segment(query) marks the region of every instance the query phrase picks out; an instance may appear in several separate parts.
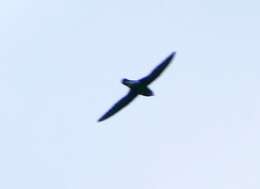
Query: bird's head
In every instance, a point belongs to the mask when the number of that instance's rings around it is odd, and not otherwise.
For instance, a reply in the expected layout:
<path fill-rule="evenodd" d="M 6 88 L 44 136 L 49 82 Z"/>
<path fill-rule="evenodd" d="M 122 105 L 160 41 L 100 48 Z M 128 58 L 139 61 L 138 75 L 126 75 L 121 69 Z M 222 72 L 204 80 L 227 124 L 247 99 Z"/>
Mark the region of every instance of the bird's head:
<path fill-rule="evenodd" d="M 125 78 L 124 77 L 121 81 L 121 83 L 127 86 L 129 86 L 130 80 L 129 80 Z"/>

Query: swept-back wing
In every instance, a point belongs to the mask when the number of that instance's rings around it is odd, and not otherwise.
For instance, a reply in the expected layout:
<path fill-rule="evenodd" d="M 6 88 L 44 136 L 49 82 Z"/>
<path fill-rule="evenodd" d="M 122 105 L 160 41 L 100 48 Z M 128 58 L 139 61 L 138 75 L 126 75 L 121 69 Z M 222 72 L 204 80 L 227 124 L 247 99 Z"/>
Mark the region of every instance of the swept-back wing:
<path fill-rule="evenodd" d="M 146 85 L 148 85 L 153 82 L 156 78 L 160 76 L 160 75 L 170 63 L 171 61 L 174 57 L 176 53 L 177 52 L 174 52 L 171 54 L 160 64 L 147 76 L 141 79 L 140 78 L 140 82 Z"/>
<path fill-rule="evenodd" d="M 111 107 L 111 109 L 102 116 L 98 121 L 100 122 L 110 117 L 119 111 L 130 103 L 138 94 L 135 92 L 131 90 L 129 90 L 128 94 L 121 99 L 115 104 Z"/>

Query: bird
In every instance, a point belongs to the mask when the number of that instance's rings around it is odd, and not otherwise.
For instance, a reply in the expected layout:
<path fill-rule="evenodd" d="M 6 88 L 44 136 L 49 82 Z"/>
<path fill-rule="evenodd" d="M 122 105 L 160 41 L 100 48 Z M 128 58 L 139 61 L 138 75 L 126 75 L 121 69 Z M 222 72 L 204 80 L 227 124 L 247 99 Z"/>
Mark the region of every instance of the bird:
<path fill-rule="evenodd" d="M 153 91 L 149 88 L 148 89 L 148 85 L 158 78 L 161 74 L 171 62 L 175 56 L 177 52 L 173 52 L 166 58 L 157 66 L 146 76 L 138 80 L 130 80 L 125 78 L 121 80 L 121 83 L 129 88 L 127 95 L 122 98 L 116 103 L 103 115 L 98 119 L 98 122 L 104 121 L 118 112 L 126 106 L 131 102 L 138 96 L 140 95 L 149 97 L 154 95 Z"/>

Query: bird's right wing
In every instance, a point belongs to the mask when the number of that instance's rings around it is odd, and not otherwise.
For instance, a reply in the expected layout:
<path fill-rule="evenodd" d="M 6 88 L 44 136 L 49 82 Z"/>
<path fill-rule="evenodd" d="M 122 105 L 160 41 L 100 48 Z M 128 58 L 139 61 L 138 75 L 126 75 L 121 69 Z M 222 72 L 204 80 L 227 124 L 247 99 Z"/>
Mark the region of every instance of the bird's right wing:
<path fill-rule="evenodd" d="M 103 115 L 98 121 L 100 122 L 110 117 L 119 111 L 124 107 L 128 105 L 138 94 L 135 92 L 131 90 L 130 90 L 126 96 L 125 96 L 121 99 L 114 105 L 112 106 L 110 110 Z"/>

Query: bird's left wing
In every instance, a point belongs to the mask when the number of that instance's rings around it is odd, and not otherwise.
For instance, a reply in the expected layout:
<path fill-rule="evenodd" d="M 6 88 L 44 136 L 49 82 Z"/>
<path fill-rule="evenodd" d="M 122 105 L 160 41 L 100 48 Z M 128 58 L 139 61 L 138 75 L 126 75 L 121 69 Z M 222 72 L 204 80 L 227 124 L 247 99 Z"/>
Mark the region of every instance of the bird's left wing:
<path fill-rule="evenodd" d="M 128 94 L 121 99 L 114 105 L 112 106 L 110 110 L 103 115 L 98 121 L 100 122 L 110 117 L 119 111 L 124 107 L 128 105 L 138 94 L 135 92 L 131 90 L 129 90 Z"/>
<path fill-rule="evenodd" d="M 153 82 L 156 78 L 160 76 L 160 75 L 170 63 L 174 57 L 176 53 L 177 52 L 174 52 L 172 53 L 160 64 L 147 76 L 141 79 L 140 78 L 140 82 L 146 84 L 144 85 L 148 85 Z"/>

